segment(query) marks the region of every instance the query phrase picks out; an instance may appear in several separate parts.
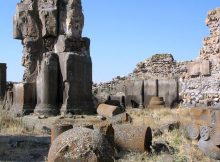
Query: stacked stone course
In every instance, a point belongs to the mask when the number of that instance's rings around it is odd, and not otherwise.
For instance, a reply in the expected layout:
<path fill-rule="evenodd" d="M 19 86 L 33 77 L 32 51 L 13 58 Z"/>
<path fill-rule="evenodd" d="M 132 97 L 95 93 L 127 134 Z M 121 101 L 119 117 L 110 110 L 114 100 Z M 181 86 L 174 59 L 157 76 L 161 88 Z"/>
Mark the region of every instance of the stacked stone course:
<path fill-rule="evenodd" d="M 23 77 L 23 83 L 13 84 L 13 104 L 11 109 L 15 114 L 19 115 L 32 113 L 33 111 L 37 114 L 50 116 L 51 115 L 56 115 L 60 113 L 71 113 L 75 114 L 82 113 L 91 113 L 94 111 L 92 101 L 92 63 L 90 55 L 90 39 L 82 37 L 82 32 L 84 24 L 84 17 L 82 10 L 81 0 L 23 0 L 17 4 L 16 13 L 13 20 L 14 24 L 14 38 L 22 40 L 23 50 L 22 65 L 26 68 Z M 23 97 L 20 97 L 16 95 L 21 93 Z"/>

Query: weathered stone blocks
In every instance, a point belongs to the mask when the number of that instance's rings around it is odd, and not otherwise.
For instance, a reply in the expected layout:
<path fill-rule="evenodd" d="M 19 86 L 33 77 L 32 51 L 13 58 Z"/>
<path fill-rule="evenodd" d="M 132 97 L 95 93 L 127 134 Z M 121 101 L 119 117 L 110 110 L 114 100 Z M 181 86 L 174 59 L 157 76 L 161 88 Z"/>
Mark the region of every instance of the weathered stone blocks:
<path fill-rule="evenodd" d="M 126 106 L 131 107 L 137 108 L 139 107 L 143 107 L 143 89 L 144 83 L 141 79 L 140 81 L 130 81 L 126 83 L 125 96 L 126 94 L 125 102 Z"/>
<path fill-rule="evenodd" d="M 188 72 L 190 76 L 199 76 L 200 74 L 200 63 L 198 62 L 192 62 L 188 64 Z"/>
<path fill-rule="evenodd" d="M 48 156 L 48 162 L 75 161 L 82 161 L 101 162 L 105 161 L 108 162 L 113 162 L 114 160 L 114 150 L 112 146 L 108 141 L 104 135 L 102 135 L 100 131 L 86 128 L 82 127 L 73 127 L 73 129 L 71 129 L 63 133 L 55 139 L 50 148 Z"/>
<path fill-rule="evenodd" d="M 34 110 L 36 103 L 36 87 L 35 83 L 17 83 L 13 85 L 13 104 L 11 108 L 11 112 L 12 111 L 14 115 L 26 115 L 34 112 Z"/>
<path fill-rule="evenodd" d="M 42 37 L 50 37 L 48 36 L 56 37 L 57 35 L 57 19 L 56 21 L 57 17 L 57 10 L 55 9 L 51 9 L 47 10 L 41 10 L 40 9 L 39 14 L 43 28 L 42 29 Z"/>
<path fill-rule="evenodd" d="M 36 4 L 34 1 L 23 1 L 25 2 L 18 3 L 16 9 L 16 14 L 14 17 L 14 38 L 17 39 L 23 39 L 26 37 L 35 37 L 35 38 L 39 36 L 39 29 L 37 24 L 36 17 L 35 13 L 34 8 Z"/>
<path fill-rule="evenodd" d="M 73 113 L 80 113 L 84 112 L 91 113 L 93 108 L 92 101 L 92 64 L 90 56 L 86 56 L 78 55 L 74 53 L 60 53 L 59 56 L 60 65 L 62 77 L 63 87 L 63 104 L 61 110 L 61 112 L 66 113 L 70 112 Z"/>
<path fill-rule="evenodd" d="M 159 82 L 158 87 L 159 91 L 158 96 L 163 97 L 165 104 L 165 106 L 170 107 L 171 107 L 176 103 L 178 102 L 179 96 L 179 91 L 178 80 L 174 79 L 160 79 Z"/>
<path fill-rule="evenodd" d="M 82 38 L 82 32 L 84 24 L 84 17 L 82 10 L 81 0 L 64 0 L 60 1 L 56 0 L 22 0 L 17 6 L 16 13 L 14 17 L 14 39 L 22 39 L 23 51 L 22 64 L 25 68 L 23 79 L 24 82 L 29 83 L 36 83 L 37 87 L 37 105 L 35 112 L 39 114 L 49 115 L 55 115 L 59 114 L 61 109 L 62 113 L 89 113 L 94 112 L 92 101 L 92 63 L 90 55 L 90 40 L 87 38 Z"/>
<path fill-rule="evenodd" d="M 59 1 L 60 14 L 59 15 L 59 23 L 60 29 L 59 33 L 62 35 L 67 35 L 69 39 L 70 38 L 81 38 L 82 31 L 84 24 L 84 16 L 82 12 L 82 9 L 81 0 L 62 0 L 64 1 Z"/>
<path fill-rule="evenodd" d="M 158 94 L 158 80 L 154 79 L 147 79 L 149 80 L 145 80 L 144 83 L 144 104 L 146 108 L 148 106 L 150 101 L 153 96 L 157 96 Z"/>
<path fill-rule="evenodd" d="M 189 75 L 194 77 L 197 76 L 201 75 L 205 76 L 209 76 L 211 74 L 210 69 L 210 61 L 206 60 L 201 61 L 199 62 L 200 61 L 190 62 L 188 65 L 188 71 Z"/>
<path fill-rule="evenodd" d="M 203 61 L 202 61 L 200 65 L 200 69 L 201 75 L 205 76 L 209 76 L 211 73 L 210 68 L 211 64 L 210 66 L 210 61 L 205 60 Z"/>

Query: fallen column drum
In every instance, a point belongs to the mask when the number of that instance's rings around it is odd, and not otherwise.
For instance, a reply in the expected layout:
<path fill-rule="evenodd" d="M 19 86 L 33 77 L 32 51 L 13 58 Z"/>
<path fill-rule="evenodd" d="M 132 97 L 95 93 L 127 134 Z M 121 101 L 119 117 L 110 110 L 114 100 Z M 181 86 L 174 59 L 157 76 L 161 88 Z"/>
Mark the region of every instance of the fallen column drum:
<path fill-rule="evenodd" d="M 129 151 L 135 151 L 139 152 L 150 151 L 150 147 L 152 143 L 152 132 L 150 127 L 144 126 L 135 126 L 128 124 L 124 124 L 120 125 L 114 125 L 113 127 L 115 132 L 114 139 L 115 144 L 120 150 Z"/>

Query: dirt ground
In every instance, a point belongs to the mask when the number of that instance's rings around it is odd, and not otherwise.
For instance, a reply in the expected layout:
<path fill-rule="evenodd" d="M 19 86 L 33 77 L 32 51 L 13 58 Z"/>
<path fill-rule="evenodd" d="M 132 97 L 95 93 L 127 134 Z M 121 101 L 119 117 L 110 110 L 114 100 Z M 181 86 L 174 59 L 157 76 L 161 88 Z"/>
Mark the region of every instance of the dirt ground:
<path fill-rule="evenodd" d="M 197 142 L 187 139 L 185 135 L 184 129 L 182 129 L 182 124 L 185 123 L 190 122 L 189 113 L 188 109 L 173 109 L 166 108 L 162 109 L 156 109 L 151 111 L 147 110 L 133 109 L 128 109 L 127 112 L 132 118 L 132 124 L 140 126 L 142 125 L 151 127 L 154 134 L 153 138 L 152 153 L 117 152 L 116 159 L 117 162 L 137 162 L 141 161 L 152 162 L 195 162 L 199 161 L 206 162 L 216 162 L 205 156 L 197 147 Z M 7 113 L 2 113 L 0 117 L 0 161 L 26 162 L 43 162 L 47 161 L 47 155 L 50 144 L 50 128 L 54 122 L 58 119 L 62 120 L 60 116 L 56 117 L 39 119 L 38 117 L 33 115 L 15 119 L 10 117 Z M 69 116 L 69 119 L 74 120 L 80 119 L 85 120 L 88 118 L 96 118 L 96 116 Z M 174 124 L 173 130 L 167 130 L 167 125 Z M 158 134 L 158 130 L 164 130 Z M 178 123 L 178 128 L 174 125 Z"/>

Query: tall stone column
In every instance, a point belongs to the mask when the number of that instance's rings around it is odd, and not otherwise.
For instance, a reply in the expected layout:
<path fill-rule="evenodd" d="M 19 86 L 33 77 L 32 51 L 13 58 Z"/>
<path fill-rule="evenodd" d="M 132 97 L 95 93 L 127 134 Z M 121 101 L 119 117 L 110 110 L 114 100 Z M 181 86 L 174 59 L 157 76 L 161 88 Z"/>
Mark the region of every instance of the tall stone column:
<path fill-rule="evenodd" d="M 35 109 L 35 113 L 40 114 L 41 116 L 41 114 L 49 116 L 53 115 L 57 115 L 59 112 L 57 99 L 58 95 L 58 57 L 56 54 L 52 53 L 45 53 L 43 57 L 43 62 L 42 60 L 41 65 L 39 70 L 39 74 L 37 78 L 37 105 Z"/>
<path fill-rule="evenodd" d="M 91 68 L 92 70 L 92 64 L 91 59 L 90 57 L 82 56 L 77 55 L 73 53 L 67 53 L 65 54 L 61 54 L 59 55 L 60 59 L 61 70 L 63 78 L 63 103 L 61 109 L 61 113 L 83 114 L 93 113 L 92 96 L 92 73 Z"/>
<path fill-rule="evenodd" d="M 6 73 L 7 67 L 5 63 L 0 63 L 0 100 L 3 100 L 5 95 L 6 87 L 6 83 L 7 79 L 6 81 L 7 76 L 6 78 Z"/>
<path fill-rule="evenodd" d="M 90 55 L 90 39 L 81 37 L 84 24 L 84 16 L 82 10 L 81 0 L 21 0 L 21 2 L 17 4 L 16 13 L 14 17 L 14 38 L 22 40 L 23 52 L 22 64 L 25 68 L 23 80 L 26 83 L 36 83 L 37 105 L 35 109 L 35 113 L 49 116 L 58 114 L 62 105 L 62 112 L 66 113 L 70 112 L 75 114 L 78 113 L 89 113 L 93 111 L 92 100 L 92 63 Z"/>

